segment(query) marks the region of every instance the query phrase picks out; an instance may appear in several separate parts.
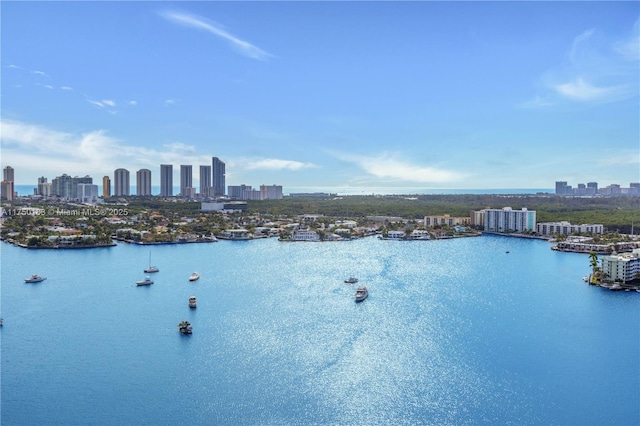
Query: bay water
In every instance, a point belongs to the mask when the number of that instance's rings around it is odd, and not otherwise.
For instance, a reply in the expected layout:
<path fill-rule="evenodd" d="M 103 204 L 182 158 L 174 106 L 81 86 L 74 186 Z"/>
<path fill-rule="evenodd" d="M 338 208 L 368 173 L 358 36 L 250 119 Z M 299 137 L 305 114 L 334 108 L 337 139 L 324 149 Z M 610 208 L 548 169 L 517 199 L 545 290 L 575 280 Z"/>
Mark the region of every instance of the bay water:
<path fill-rule="evenodd" d="M 145 246 L 124 244 L 109 248 L 77 250 L 28 250 L 1 243 L 1 264 L 1 421 L 3 425 L 166 425 L 195 424 L 254 425 L 575 424 L 638 424 L 640 419 L 640 292 L 615 292 L 587 285 L 581 278 L 590 272 L 588 255 L 551 251 L 549 242 L 487 235 L 479 237 L 432 241 L 393 241 L 368 238 L 344 242 L 288 243 L 270 239 L 194 244 Z M 143 278 L 150 259 L 161 271 L 151 276 L 155 284 L 139 288 L 134 282 Z M 367 285 L 370 297 L 360 304 L 353 301 L 357 285 Z M 182 319 L 192 322 L 193 335 L 181 335 L 176 326 Z M 25 284 L 24 278 L 36 273 L 48 277 L 43 283 Z M 190 310 L 187 298 L 196 295 L 199 307 Z M 360 278 L 355 286 L 343 283 L 350 275 Z M 187 279 L 194 270 L 202 275 L 195 283 Z"/>

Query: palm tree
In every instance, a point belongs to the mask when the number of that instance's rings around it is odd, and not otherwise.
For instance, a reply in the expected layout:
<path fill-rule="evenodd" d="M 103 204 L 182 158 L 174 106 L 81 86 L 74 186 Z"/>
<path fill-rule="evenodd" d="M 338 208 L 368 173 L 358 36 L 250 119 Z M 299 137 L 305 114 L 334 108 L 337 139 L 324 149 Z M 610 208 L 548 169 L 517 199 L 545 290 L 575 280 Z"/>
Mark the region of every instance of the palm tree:
<path fill-rule="evenodd" d="M 592 277 L 596 278 L 596 273 L 599 269 L 598 264 L 598 257 L 596 253 L 592 251 L 589 256 L 590 260 L 590 265 L 592 269 Z M 589 283 L 591 284 L 591 279 L 590 277 Z"/>

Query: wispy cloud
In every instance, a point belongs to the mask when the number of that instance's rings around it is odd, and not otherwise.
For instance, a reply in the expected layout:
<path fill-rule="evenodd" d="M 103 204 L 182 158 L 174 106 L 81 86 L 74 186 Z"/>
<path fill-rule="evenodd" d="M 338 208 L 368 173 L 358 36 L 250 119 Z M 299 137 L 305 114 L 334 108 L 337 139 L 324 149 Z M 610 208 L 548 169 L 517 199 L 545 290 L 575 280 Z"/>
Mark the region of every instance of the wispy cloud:
<path fill-rule="evenodd" d="M 260 169 L 265 170 L 289 170 L 293 171 L 318 167 L 312 163 L 308 163 L 296 161 L 270 158 L 265 158 L 263 159 L 249 159 L 242 162 L 244 164 L 243 168 L 246 170 L 256 170 Z"/>
<path fill-rule="evenodd" d="M 135 106 L 139 103 L 135 100 L 131 100 L 126 103 L 131 106 Z"/>
<path fill-rule="evenodd" d="M 2 131 L 0 141 L 4 163 L 12 165 L 15 169 L 31 175 L 34 182 L 36 176 L 57 176 L 63 173 L 82 175 L 90 174 L 94 177 L 112 173 L 117 168 L 123 167 L 131 171 L 146 167 L 154 170 L 161 164 L 209 164 L 212 156 L 196 154 L 194 147 L 177 142 L 155 149 L 130 144 L 109 135 L 107 131 L 102 129 L 78 133 L 62 132 L 41 126 L 14 120 L 0 119 Z"/>
<path fill-rule="evenodd" d="M 46 76 L 47 74 L 45 72 L 37 70 L 33 70 L 35 71 L 31 71 L 31 73 L 37 75 Z"/>
<path fill-rule="evenodd" d="M 233 35 L 209 21 L 205 18 L 195 15 L 172 11 L 163 11 L 158 14 L 164 18 L 172 22 L 187 26 L 192 28 L 206 31 L 226 41 L 237 51 L 241 54 L 248 57 L 259 60 L 266 60 L 273 56 L 269 53 L 248 42 Z"/>
<path fill-rule="evenodd" d="M 383 179 L 387 182 L 392 181 L 412 182 L 425 184 L 434 183 L 448 183 L 457 182 L 464 178 L 466 175 L 456 171 L 443 169 L 437 167 L 413 164 L 407 161 L 398 158 L 398 154 L 386 152 L 381 153 L 375 156 L 366 156 L 332 152 L 332 155 L 341 161 L 348 162 L 354 164 L 373 177 Z"/>
<path fill-rule="evenodd" d="M 556 85 L 554 89 L 557 93 L 563 97 L 579 101 L 613 100 L 619 97 L 625 97 L 630 94 L 631 94 L 632 88 L 628 86 L 620 86 L 598 87 L 587 82 L 582 78 L 578 77 L 576 80 Z"/>
<path fill-rule="evenodd" d="M 166 106 L 170 106 L 175 104 L 176 102 L 175 100 L 171 99 L 167 99 L 164 101 L 164 105 Z"/>
<path fill-rule="evenodd" d="M 66 91 L 73 91 L 73 88 L 69 86 L 61 86 L 60 89 Z"/>
<path fill-rule="evenodd" d="M 631 61 L 640 61 L 640 17 L 635 22 L 634 26 L 629 37 L 625 39 L 617 41 L 614 45 L 615 51 L 619 53 L 624 59 Z"/>
<path fill-rule="evenodd" d="M 87 101 L 97 107 L 101 108 L 110 107 L 110 112 L 115 114 L 115 110 L 112 109 L 116 107 L 116 102 L 113 100 L 106 99 L 98 101 L 89 99 L 87 99 Z"/>
<path fill-rule="evenodd" d="M 612 40 L 608 35 L 596 29 L 585 30 L 574 38 L 568 51 L 566 64 L 547 71 L 542 78 L 542 91 L 526 102 L 522 103 L 519 107 L 532 108 L 548 107 L 566 102 L 596 104 L 621 101 L 638 95 L 638 73 L 637 62 L 640 58 L 640 38 L 638 34 L 638 21 L 637 19 L 629 36 Z"/>

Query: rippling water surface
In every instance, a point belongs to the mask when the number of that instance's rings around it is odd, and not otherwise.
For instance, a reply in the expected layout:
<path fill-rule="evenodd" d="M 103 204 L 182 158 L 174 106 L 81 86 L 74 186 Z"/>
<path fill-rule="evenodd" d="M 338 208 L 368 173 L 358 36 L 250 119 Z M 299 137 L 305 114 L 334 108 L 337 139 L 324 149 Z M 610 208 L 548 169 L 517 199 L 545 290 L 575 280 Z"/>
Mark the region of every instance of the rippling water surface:
<path fill-rule="evenodd" d="M 372 238 L 338 243 L 286 243 L 270 240 L 144 247 L 124 244 L 106 249 L 64 251 L 24 250 L 5 244 L 1 246 L 2 317 L 2 424 L 368 424 L 637 424 L 640 417 L 638 398 L 640 387 L 640 294 L 591 288 L 580 279 L 590 268 L 586 255 L 553 252 L 547 242 L 485 236 L 457 240 L 397 242 Z M 143 277 L 150 250 L 153 263 L 160 267 L 153 286 L 136 287 L 135 281 Z M 355 286 L 342 282 L 353 275 L 369 288 L 369 299 L 354 303 Z M 176 324 L 185 318 L 194 325 L 193 336 L 181 336 Z M 36 272 L 49 278 L 40 284 L 24 284 L 24 278 Z M 187 280 L 192 271 L 200 271 L 202 278 L 193 284 Z M 188 309 L 188 296 L 198 297 L 198 309 Z"/>

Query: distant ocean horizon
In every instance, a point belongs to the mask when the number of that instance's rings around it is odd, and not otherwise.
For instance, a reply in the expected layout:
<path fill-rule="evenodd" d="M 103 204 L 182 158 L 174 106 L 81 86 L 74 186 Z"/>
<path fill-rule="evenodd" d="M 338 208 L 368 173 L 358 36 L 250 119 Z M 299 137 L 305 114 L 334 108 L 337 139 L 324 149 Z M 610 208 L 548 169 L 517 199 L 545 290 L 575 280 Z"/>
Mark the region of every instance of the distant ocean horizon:
<path fill-rule="evenodd" d="M 283 195 L 287 195 L 301 193 L 327 193 L 341 195 L 445 195 L 476 194 L 474 195 L 491 194 L 505 195 L 514 194 L 523 194 L 554 193 L 555 189 L 543 188 L 508 188 L 486 189 L 460 189 L 405 187 L 373 187 L 369 188 L 357 187 L 294 187 L 288 188 L 283 186 Z M 19 196 L 24 196 L 33 195 L 37 185 L 15 185 L 15 190 Z M 160 185 L 152 186 L 152 195 L 159 195 L 160 191 Z M 177 195 L 181 192 L 179 187 L 173 186 L 173 195 Z M 130 195 L 136 195 L 136 186 L 130 186 Z M 98 185 L 98 194 L 102 195 L 102 185 Z"/>

